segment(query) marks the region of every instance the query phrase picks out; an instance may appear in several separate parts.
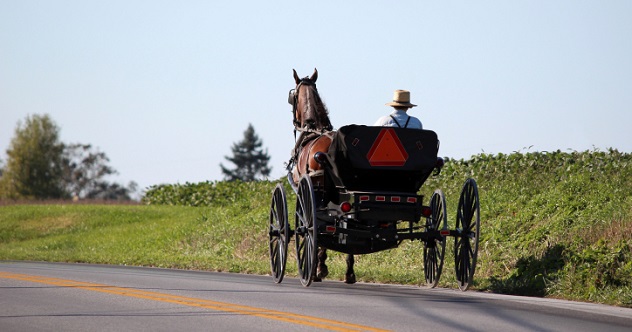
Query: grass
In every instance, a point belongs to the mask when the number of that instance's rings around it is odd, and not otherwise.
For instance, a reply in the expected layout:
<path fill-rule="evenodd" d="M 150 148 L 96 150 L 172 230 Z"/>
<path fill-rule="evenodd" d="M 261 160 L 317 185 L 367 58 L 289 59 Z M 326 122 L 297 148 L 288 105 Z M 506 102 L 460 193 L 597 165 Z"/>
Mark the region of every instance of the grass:
<path fill-rule="evenodd" d="M 263 234 L 252 237 L 252 226 L 247 229 L 234 222 L 234 215 L 226 211 L 178 206 L 142 206 L 49 204 L 43 205 L 17 205 L 0 207 L 0 259 L 56 261 L 148 266 L 171 268 L 260 273 L 268 269 L 269 264 L 265 259 L 254 260 L 250 249 L 257 247 L 249 243 L 255 241 L 265 241 Z M 242 243 L 233 243 L 239 237 L 244 237 Z M 239 263 L 239 256 L 243 257 L 243 263 Z M 257 256 L 265 257 L 263 252 Z"/>
<path fill-rule="evenodd" d="M 436 187 L 445 192 L 448 203 L 448 223 L 454 228 L 456 206 L 463 181 L 468 177 L 476 178 L 479 186 L 481 206 L 481 239 L 474 288 L 483 291 L 521 295 L 551 297 L 632 307 L 632 156 L 614 150 L 602 151 L 533 153 L 515 153 L 507 155 L 477 155 L 468 160 L 448 160 L 441 174 L 428 180 L 421 190 L 428 199 Z M 0 259 L 102 263 L 263 274 L 269 274 L 267 226 L 271 193 L 277 182 L 262 181 L 253 183 L 219 182 L 154 186 L 145 195 L 145 205 L 92 205 L 67 203 L 0 205 Z M 359 281 L 407 284 L 419 284 L 423 278 L 422 243 L 406 241 L 397 249 L 356 257 L 356 273 Z M 451 252 L 453 240 L 449 239 L 440 287 L 456 287 Z M 329 252 L 330 279 L 343 280 L 345 270 L 344 255 Z M 287 274 L 296 276 L 296 261 L 291 241 Z M 294 195 L 288 187 L 289 210 L 293 211 Z"/>

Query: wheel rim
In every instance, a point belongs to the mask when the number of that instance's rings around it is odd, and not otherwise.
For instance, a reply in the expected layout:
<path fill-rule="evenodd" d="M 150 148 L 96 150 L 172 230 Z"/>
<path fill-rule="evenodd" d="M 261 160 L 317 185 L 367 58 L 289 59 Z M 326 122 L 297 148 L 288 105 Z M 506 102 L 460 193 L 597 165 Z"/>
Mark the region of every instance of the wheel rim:
<path fill-rule="evenodd" d="M 436 287 L 441 275 L 445 254 L 445 237 L 440 240 L 434 238 L 424 242 L 424 275 L 427 286 L 432 288 Z M 435 232 L 447 227 L 447 218 L 445 196 L 441 190 L 438 188 L 432 196 L 430 205 L 432 212 L 431 216 L 426 219 L 426 228 L 427 232 Z"/>
<path fill-rule="evenodd" d="M 269 222 L 269 248 L 271 272 L 273 278 L 276 284 L 282 282 L 284 276 L 287 259 L 287 253 L 289 237 L 289 227 L 287 211 L 287 202 L 284 187 L 279 183 L 274 190 L 270 209 Z"/>
<path fill-rule="evenodd" d="M 317 261 L 316 247 L 317 245 L 315 217 L 315 202 L 313 188 L 311 180 L 308 176 L 303 176 L 300 181 L 297 193 L 297 198 L 295 220 L 295 232 L 296 252 L 298 264 L 298 272 L 302 285 L 306 287 L 312 283 L 315 274 Z"/>
<path fill-rule="evenodd" d="M 476 266 L 480 228 L 480 206 L 477 185 L 474 179 L 468 179 L 464 184 L 459 201 L 457 213 L 456 226 L 457 230 L 460 231 L 460 236 L 455 237 L 455 246 L 454 250 L 456 278 L 459 283 L 459 288 L 464 291 L 471 285 Z"/>

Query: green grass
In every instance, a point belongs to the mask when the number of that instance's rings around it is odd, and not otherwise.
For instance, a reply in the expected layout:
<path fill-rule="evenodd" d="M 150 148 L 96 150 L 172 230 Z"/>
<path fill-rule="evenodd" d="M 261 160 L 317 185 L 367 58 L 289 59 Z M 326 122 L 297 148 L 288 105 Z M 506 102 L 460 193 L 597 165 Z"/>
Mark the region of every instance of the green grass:
<path fill-rule="evenodd" d="M 533 153 L 515 153 L 507 155 L 477 155 L 468 160 L 448 160 L 440 176 L 429 179 L 421 190 L 428 200 L 435 188 L 441 188 L 447 194 L 449 227 L 454 227 L 456 207 L 462 184 L 467 177 L 475 177 L 479 186 L 481 206 L 481 240 L 474 288 L 483 291 L 521 295 L 552 297 L 632 307 L 632 155 L 610 150 L 604 151 Z M 219 182 L 153 186 L 145 196 L 145 205 L 89 205 L 66 203 L 0 206 L 0 259 L 102 263 L 264 274 L 269 274 L 267 224 L 271 193 L 277 182 L 262 181 L 253 183 Z M 356 256 L 356 274 L 360 281 L 408 284 L 419 284 L 423 278 L 422 242 L 405 241 L 399 248 L 370 255 Z M 451 252 L 453 240 L 449 238 L 440 286 L 456 288 Z M 344 254 L 329 252 L 330 279 L 343 280 L 345 270 Z M 296 276 L 296 262 L 292 240 L 288 261 L 288 274 Z M 289 210 L 293 211 L 295 197 L 288 187 Z"/>

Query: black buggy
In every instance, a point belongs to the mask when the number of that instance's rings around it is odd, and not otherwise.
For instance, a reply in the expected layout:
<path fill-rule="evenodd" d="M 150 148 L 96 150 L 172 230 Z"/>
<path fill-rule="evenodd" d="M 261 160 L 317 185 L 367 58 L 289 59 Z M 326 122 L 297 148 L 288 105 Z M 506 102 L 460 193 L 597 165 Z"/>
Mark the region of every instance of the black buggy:
<path fill-rule="evenodd" d="M 341 128 L 335 133 L 328 153 L 319 152 L 313 157 L 323 168 L 322 174 L 303 175 L 297 184 L 288 173 L 288 180 L 296 195 L 294 230 L 289 223 L 285 190 L 283 184 L 278 184 L 273 193 L 269 219 L 269 247 L 272 278 L 279 284 L 284 278 L 288 246 L 291 236 L 295 239 L 299 278 L 303 286 L 309 286 L 315 278 L 318 246 L 347 254 L 367 254 L 398 247 L 405 240 L 421 240 L 424 244 L 423 254 L 425 282 L 430 287 L 436 287 L 442 271 L 447 237 L 453 237 L 456 279 L 461 290 L 466 290 L 471 284 L 475 270 L 478 250 L 480 219 L 478 190 L 475 180 L 470 178 L 465 181 L 459 198 L 455 229 L 448 229 L 445 197 L 440 188 L 434 191 L 427 206 L 423 201 L 424 197 L 417 194 L 421 186 L 433 172 L 439 173 L 444 160 L 437 158 L 439 143 L 436 132 L 425 130 L 348 125 Z"/>

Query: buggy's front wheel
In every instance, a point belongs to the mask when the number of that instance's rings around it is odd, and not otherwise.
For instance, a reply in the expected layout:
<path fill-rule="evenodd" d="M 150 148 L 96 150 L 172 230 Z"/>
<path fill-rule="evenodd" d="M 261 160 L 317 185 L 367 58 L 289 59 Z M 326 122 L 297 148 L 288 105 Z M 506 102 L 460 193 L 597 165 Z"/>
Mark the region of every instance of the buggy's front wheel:
<path fill-rule="evenodd" d="M 440 278 L 442 271 L 445 253 L 446 238 L 440 235 L 440 231 L 447 228 L 447 221 L 446 202 L 444 194 L 439 188 L 433 194 L 430 202 L 431 216 L 426 219 L 426 231 L 429 236 L 428 240 L 424 242 L 424 271 L 425 281 L 428 287 L 432 288 L 436 287 Z"/>
<path fill-rule="evenodd" d="M 456 278 L 459 284 L 459 288 L 464 292 L 471 285 L 476 266 L 480 229 L 480 207 L 478 190 L 476 180 L 469 178 L 465 182 L 461 192 L 457 210 L 456 229 L 459 234 L 455 238 L 454 254 Z"/>
<path fill-rule="evenodd" d="M 290 228 L 288 220 L 287 201 L 285 191 L 283 185 L 278 183 L 273 193 L 269 217 L 269 248 L 271 272 L 274 282 L 278 283 L 282 282 L 285 272 L 287 259 L 288 243 L 290 239 Z"/>
<path fill-rule="evenodd" d="M 306 287 L 311 285 L 316 272 L 317 260 L 317 229 L 315 211 L 315 199 L 313 185 L 310 177 L 304 174 L 299 183 L 297 193 L 297 197 L 295 215 L 295 234 L 296 254 L 298 262 L 298 273 L 302 285 Z"/>

